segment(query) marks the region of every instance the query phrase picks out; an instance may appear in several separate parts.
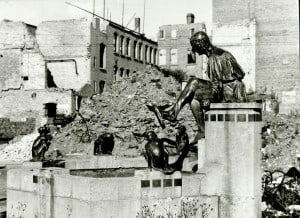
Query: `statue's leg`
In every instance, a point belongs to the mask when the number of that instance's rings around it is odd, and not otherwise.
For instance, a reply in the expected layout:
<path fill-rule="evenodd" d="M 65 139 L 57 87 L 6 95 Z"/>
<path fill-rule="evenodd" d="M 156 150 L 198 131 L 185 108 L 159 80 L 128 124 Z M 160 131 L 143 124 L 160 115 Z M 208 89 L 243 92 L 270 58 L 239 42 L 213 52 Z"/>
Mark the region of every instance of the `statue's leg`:
<path fill-rule="evenodd" d="M 162 118 L 168 120 L 172 122 L 175 122 L 177 117 L 181 110 L 187 103 L 191 103 L 192 99 L 193 100 L 195 93 L 199 86 L 199 79 L 195 78 L 193 78 L 189 80 L 183 91 L 182 91 L 174 104 L 167 108 L 166 108 L 159 106 L 158 107 L 159 110 L 162 116 Z"/>
<path fill-rule="evenodd" d="M 204 116 L 204 112 L 202 108 L 201 104 L 197 99 L 193 99 L 191 103 L 190 102 L 190 107 L 194 116 L 195 119 L 198 127 L 198 132 L 197 134 L 190 144 L 195 144 L 199 141 L 198 140 L 205 137 L 205 127 Z"/>

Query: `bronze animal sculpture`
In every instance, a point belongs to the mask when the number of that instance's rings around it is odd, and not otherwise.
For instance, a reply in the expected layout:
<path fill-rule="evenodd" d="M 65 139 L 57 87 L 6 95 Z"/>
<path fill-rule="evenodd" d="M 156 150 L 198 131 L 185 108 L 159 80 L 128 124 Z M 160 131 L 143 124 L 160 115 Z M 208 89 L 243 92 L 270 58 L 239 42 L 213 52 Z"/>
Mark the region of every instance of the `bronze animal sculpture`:
<path fill-rule="evenodd" d="M 207 66 L 207 74 L 210 80 L 205 80 L 194 77 L 190 79 L 184 89 L 180 94 L 175 103 L 171 105 L 166 105 L 158 106 L 152 103 L 148 103 L 147 106 L 149 110 L 154 112 L 162 128 L 165 128 L 164 120 L 167 120 L 171 122 L 176 122 L 176 118 L 183 107 L 187 104 L 189 104 L 192 112 L 197 123 L 198 129 L 198 133 L 192 143 L 195 144 L 199 139 L 204 137 L 205 130 L 204 119 L 204 112 L 209 109 L 210 103 L 225 102 L 243 102 L 247 101 L 247 96 L 244 83 L 242 81 L 245 74 L 231 53 L 220 48 L 213 46 L 210 41 L 209 38 L 205 32 L 199 31 L 192 36 L 190 40 L 193 52 L 201 55 L 205 55 L 208 57 Z"/>
<path fill-rule="evenodd" d="M 44 156 L 46 152 L 49 148 L 51 144 L 52 137 L 50 133 L 50 128 L 46 125 L 39 128 L 38 131 L 40 135 L 34 140 L 32 148 L 32 161 L 40 161 L 44 160 L 45 157 Z"/>
<path fill-rule="evenodd" d="M 141 134 L 139 133 L 132 133 L 137 137 L 144 137 L 147 141 L 145 145 L 145 151 L 144 155 L 147 162 L 148 163 L 148 167 L 151 171 L 153 169 L 162 170 L 166 170 L 168 166 L 168 158 L 169 156 L 167 151 L 164 146 L 163 141 L 162 139 L 158 138 L 157 134 L 153 131 L 148 131 Z"/>
<path fill-rule="evenodd" d="M 114 146 L 114 135 L 110 133 L 104 133 L 100 135 L 99 136 L 95 141 L 94 144 L 94 155 L 106 154 L 110 154 L 111 156 Z"/>
<path fill-rule="evenodd" d="M 162 170 L 166 174 L 171 174 L 177 171 L 181 171 L 183 166 L 183 162 L 187 155 L 190 149 L 190 146 L 188 136 L 186 132 L 186 128 L 183 126 L 179 126 L 176 136 L 176 141 L 166 138 L 158 138 L 157 134 L 153 131 L 148 131 L 142 134 L 138 133 L 132 133 L 136 136 L 141 137 L 145 137 L 147 141 L 145 145 L 145 157 L 148 163 L 148 167 L 151 171 L 153 169 Z M 166 147 L 175 147 L 180 155 L 174 163 L 170 164 L 168 162 L 169 158 L 169 154 Z M 164 145 L 165 142 L 173 146 Z"/>

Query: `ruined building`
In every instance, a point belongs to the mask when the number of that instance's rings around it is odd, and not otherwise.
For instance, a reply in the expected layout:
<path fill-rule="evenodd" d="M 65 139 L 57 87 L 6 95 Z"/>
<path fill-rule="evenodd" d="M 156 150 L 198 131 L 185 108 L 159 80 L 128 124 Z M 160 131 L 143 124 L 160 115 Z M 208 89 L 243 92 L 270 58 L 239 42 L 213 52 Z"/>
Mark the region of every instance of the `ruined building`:
<path fill-rule="evenodd" d="M 214 44 L 227 50 L 232 52 L 242 66 L 246 73 L 245 81 L 248 89 L 256 90 L 265 89 L 269 91 L 273 89 L 278 96 L 281 103 L 281 110 L 290 108 L 299 108 L 300 102 L 300 94 L 293 93 L 289 96 L 283 97 L 289 91 L 296 89 L 300 92 L 299 51 L 299 1 L 295 0 L 288 1 L 280 0 L 275 1 L 263 0 L 251 0 L 247 1 L 241 0 L 233 0 L 227 1 L 217 0 L 213 0 L 212 8 L 213 20 L 213 27 L 212 38 Z M 284 102 L 288 99 L 290 105 L 286 107 Z"/>
<path fill-rule="evenodd" d="M 111 85 L 115 80 L 130 76 L 136 72 L 143 69 L 149 64 L 156 65 L 157 43 L 147 38 L 139 32 L 139 19 L 136 19 L 137 31 L 132 31 L 113 22 L 102 22 L 97 18 L 91 20 L 84 18 L 80 19 L 49 21 L 44 21 L 36 27 L 22 22 L 16 22 L 5 20 L 0 23 L 0 75 L 1 79 L 0 86 L 0 117 L 21 120 L 32 117 L 36 118 L 36 124 L 40 125 L 46 122 L 60 122 L 58 118 L 71 118 L 79 107 L 81 97 L 88 96 L 102 92 L 107 85 Z"/>
<path fill-rule="evenodd" d="M 163 68 L 170 69 L 179 69 L 187 73 L 187 75 L 193 75 L 202 78 L 206 76 L 202 72 L 204 57 L 197 54 L 195 58 L 191 51 L 190 38 L 193 34 L 199 31 L 203 31 L 206 32 L 206 28 L 204 23 L 194 23 L 195 18 L 194 14 L 189 13 L 187 16 L 187 23 L 185 24 L 166 25 L 159 27 L 158 39 L 159 59 L 159 66 Z"/>

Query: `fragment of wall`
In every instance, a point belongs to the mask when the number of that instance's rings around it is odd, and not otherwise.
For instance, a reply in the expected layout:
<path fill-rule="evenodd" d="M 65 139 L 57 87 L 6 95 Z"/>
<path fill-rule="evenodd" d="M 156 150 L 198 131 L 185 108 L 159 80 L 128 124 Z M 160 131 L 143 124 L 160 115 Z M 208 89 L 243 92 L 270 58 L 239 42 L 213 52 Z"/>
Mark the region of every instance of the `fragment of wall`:
<path fill-rule="evenodd" d="M 36 27 L 23 23 L 25 22 L 2 21 L 0 23 L 0 67 L 0 90 L 19 89 L 21 86 L 22 81 L 21 76 L 23 60 L 23 50 L 32 50 L 36 48 L 35 39 L 35 31 Z"/>
<path fill-rule="evenodd" d="M 36 36 L 40 50 L 45 60 L 68 60 L 73 59 L 74 61 L 48 63 L 47 66 L 53 76 L 55 82 L 59 88 L 68 89 L 73 89 L 78 91 L 87 84 L 91 84 L 91 56 L 90 52 L 91 46 L 91 22 L 86 19 L 77 19 L 72 20 L 46 21 L 38 25 Z"/>
<path fill-rule="evenodd" d="M 256 89 L 256 84 L 255 80 L 256 76 L 255 67 L 255 35 L 256 23 L 253 19 L 250 23 L 248 20 L 244 20 L 244 21 L 236 23 L 222 25 L 218 24 L 214 25 L 212 38 L 213 44 L 226 50 L 233 54 L 237 61 L 241 66 L 245 73 L 244 82 L 246 86 L 247 91 Z"/>
<path fill-rule="evenodd" d="M 15 117 L 32 117 L 33 115 L 41 117 L 45 116 L 44 104 L 49 103 L 57 103 L 57 114 L 73 115 L 75 111 L 75 97 L 73 91 L 69 90 L 31 90 L 27 91 L 21 90 L 12 90 L 8 92 L 2 92 L 0 99 L 0 117 L 14 118 Z"/>
<path fill-rule="evenodd" d="M 270 2 L 269 0 L 255 0 L 255 15 L 257 22 L 257 81 L 257 86 L 266 87 L 269 91 L 272 89 L 280 96 L 282 91 L 287 91 L 296 85 L 295 84 L 300 81 L 299 62 L 299 1 L 295 0 L 286 1 L 282 0 L 278 0 Z"/>

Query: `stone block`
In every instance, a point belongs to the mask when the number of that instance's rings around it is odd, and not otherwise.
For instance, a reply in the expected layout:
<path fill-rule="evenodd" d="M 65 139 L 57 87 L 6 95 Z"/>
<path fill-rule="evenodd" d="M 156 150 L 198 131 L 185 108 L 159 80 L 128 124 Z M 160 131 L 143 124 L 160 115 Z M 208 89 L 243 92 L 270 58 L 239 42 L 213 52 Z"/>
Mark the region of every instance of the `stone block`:
<path fill-rule="evenodd" d="M 22 177 L 20 178 L 21 180 L 21 185 L 20 190 L 25 191 L 32 192 L 37 191 L 38 187 L 36 183 L 34 181 L 34 175 L 33 171 L 29 170 L 25 171 L 27 170 L 23 168 Z"/>
<path fill-rule="evenodd" d="M 53 178 L 54 178 L 53 193 L 54 196 L 61 197 L 71 198 L 72 196 L 72 179 L 74 179 L 75 178 L 69 175 L 54 175 Z"/>
<path fill-rule="evenodd" d="M 140 199 L 141 192 L 141 183 L 139 179 L 135 177 L 126 177 L 124 178 L 118 178 L 118 191 L 117 189 L 118 195 L 118 199 L 120 200 L 139 199 Z"/>
<path fill-rule="evenodd" d="M 42 162 L 41 161 L 35 162 L 26 161 L 22 164 L 22 168 L 23 167 L 34 169 L 41 168 L 44 166 L 42 166 Z"/>
<path fill-rule="evenodd" d="M 87 191 L 90 193 L 90 200 L 93 201 L 98 201 L 102 200 L 105 201 L 118 200 L 118 187 L 120 178 L 114 178 L 102 178 L 101 179 L 97 178 L 87 178 L 90 180 L 89 185 L 90 190 Z"/>
<path fill-rule="evenodd" d="M 132 168 L 130 167 L 140 168 L 147 167 L 147 163 L 143 157 L 139 157 L 131 158 L 123 157 L 112 155 L 101 155 L 99 156 L 91 156 L 90 158 L 72 159 L 66 160 L 65 167 L 69 169 L 98 169 L 103 168 L 101 169 L 108 168 Z"/>
<path fill-rule="evenodd" d="M 195 196 L 200 196 L 201 190 L 201 181 L 204 176 L 205 175 L 197 174 L 191 175 L 187 175 L 183 174 L 182 177 L 182 196 L 186 197 Z"/>
<path fill-rule="evenodd" d="M 95 191 L 94 190 L 94 188 L 91 183 L 91 179 L 93 179 L 94 178 L 84 177 L 74 176 L 70 176 L 71 183 L 70 184 L 72 188 L 72 198 L 79 199 L 85 201 L 89 201 L 91 198 L 91 192 Z M 94 192 L 93 194 L 95 194 Z"/>
<path fill-rule="evenodd" d="M 202 139 L 198 141 L 198 169 L 202 168 L 204 166 L 206 159 L 205 143 L 205 139 Z"/>
<path fill-rule="evenodd" d="M 89 217 L 93 217 L 91 214 L 91 202 L 78 199 L 70 198 L 54 197 L 53 200 L 54 204 L 53 205 L 53 214 L 51 217 L 55 218 L 66 217 L 78 218 Z"/>
<path fill-rule="evenodd" d="M 250 217 L 254 217 L 258 218 L 261 217 L 261 208 L 260 210 L 261 204 L 261 200 L 260 198 L 256 198 L 241 196 L 220 196 L 219 206 L 220 208 L 220 218 L 225 218 L 229 217 L 231 218 Z"/>
<path fill-rule="evenodd" d="M 39 207 L 38 197 L 36 193 L 30 192 L 24 192 L 19 190 L 7 189 L 7 213 L 8 217 L 23 217 L 25 218 L 40 217 L 39 214 L 40 214 Z"/>
<path fill-rule="evenodd" d="M 20 190 L 22 182 L 23 170 L 19 169 L 11 169 L 7 171 L 7 188 L 10 189 L 15 189 Z"/>

